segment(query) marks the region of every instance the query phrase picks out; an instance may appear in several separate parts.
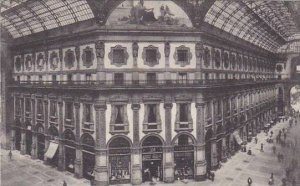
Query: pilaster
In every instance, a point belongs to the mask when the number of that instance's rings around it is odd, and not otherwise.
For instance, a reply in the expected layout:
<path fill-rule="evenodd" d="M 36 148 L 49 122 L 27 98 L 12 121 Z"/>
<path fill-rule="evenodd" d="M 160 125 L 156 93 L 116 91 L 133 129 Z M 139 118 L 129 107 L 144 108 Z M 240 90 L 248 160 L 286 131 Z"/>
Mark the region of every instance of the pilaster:
<path fill-rule="evenodd" d="M 172 135 L 171 130 L 165 130 L 166 142 L 165 151 L 164 176 L 164 181 L 168 183 L 170 183 L 174 181 L 174 164 L 172 146 L 171 147 Z M 167 129 L 171 129 L 172 122 L 171 121 L 171 112 L 173 104 L 172 105 L 171 98 L 169 97 L 167 97 L 164 105 L 165 111 L 165 128 Z"/>
<path fill-rule="evenodd" d="M 97 80 L 104 80 L 106 79 L 105 75 L 104 66 L 104 61 L 105 49 L 105 45 L 104 41 L 96 41 L 95 44 L 96 53 L 97 63 Z"/>

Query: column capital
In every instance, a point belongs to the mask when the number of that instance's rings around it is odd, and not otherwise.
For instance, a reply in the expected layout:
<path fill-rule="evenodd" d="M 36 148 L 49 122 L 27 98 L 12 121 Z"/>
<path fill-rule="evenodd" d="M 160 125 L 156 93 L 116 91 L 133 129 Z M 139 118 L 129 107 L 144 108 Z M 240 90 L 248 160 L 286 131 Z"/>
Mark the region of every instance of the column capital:
<path fill-rule="evenodd" d="M 80 102 L 74 102 L 74 105 L 75 109 L 79 109 L 80 107 Z"/>
<path fill-rule="evenodd" d="M 107 109 L 107 105 L 104 103 L 96 103 L 94 106 L 95 110 L 98 111 L 105 111 Z"/>
<path fill-rule="evenodd" d="M 171 109 L 173 106 L 174 105 L 170 102 L 168 103 L 164 103 L 164 108 L 167 109 Z"/>
<path fill-rule="evenodd" d="M 133 103 L 131 106 L 132 110 L 139 110 L 141 106 L 139 106 L 141 105 L 137 103 Z"/>

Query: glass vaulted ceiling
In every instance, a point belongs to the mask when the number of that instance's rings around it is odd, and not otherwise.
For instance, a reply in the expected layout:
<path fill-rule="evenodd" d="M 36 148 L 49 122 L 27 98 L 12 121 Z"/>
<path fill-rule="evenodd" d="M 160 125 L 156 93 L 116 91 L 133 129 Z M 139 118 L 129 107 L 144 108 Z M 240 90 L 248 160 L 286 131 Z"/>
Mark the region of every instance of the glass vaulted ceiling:
<path fill-rule="evenodd" d="M 13 38 L 16 38 L 51 29 L 74 23 L 85 20 L 90 19 L 94 17 L 93 13 L 86 1 L 86 0 L 41 0 L 34 1 L 30 0 L 4 0 L 1 4 L 1 14 L 0 21 L 2 25 L 0 25 L 10 32 Z"/>
<path fill-rule="evenodd" d="M 288 10 L 284 3 L 279 1 L 216 1 L 207 13 L 204 21 L 212 25 L 233 35 L 243 39 L 267 50 L 275 52 L 279 47 L 287 41 L 289 37 L 293 35 L 296 31 L 296 27 Z"/>

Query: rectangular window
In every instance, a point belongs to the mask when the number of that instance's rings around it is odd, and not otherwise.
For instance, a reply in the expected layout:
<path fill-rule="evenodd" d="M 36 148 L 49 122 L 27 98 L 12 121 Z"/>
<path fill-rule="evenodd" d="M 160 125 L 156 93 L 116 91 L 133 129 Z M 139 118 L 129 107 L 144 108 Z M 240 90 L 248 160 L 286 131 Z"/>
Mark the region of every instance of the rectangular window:
<path fill-rule="evenodd" d="M 20 82 L 20 76 L 17 76 L 17 82 Z"/>
<path fill-rule="evenodd" d="M 16 115 L 19 115 L 20 117 L 21 113 L 21 102 L 20 98 L 16 98 Z"/>
<path fill-rule="evenodd" d="M 31 80 L 31 76 L 29 75 L 27 75 L 27 81 L 30 82 Z"/>
<path fill-rule="evenodd" d="M 188 50 L 180 49 L 178 50 L 177 51 L 177 58 L 178 62 L 187 62 L 188 60 Z"/>
<path fill-rule="evenodd" d="M 31 112 L 31 103 L 30 98 L 26 98 L 25 101 L 25 108 L 26 112 Z"/>
<path fill-rule="evenodd" d="M 55 101 L 51 101 L 50 104 L 50 116 L 56 117 L 57 115 L 57 106 Z"/>
<path fill-rule="evenodd" d="M 119 64 L 123 64 L 124 62 L 125 56 L 124 49 L 113 49 L 113 63 Z"/>
<path fill-rule="evenodd" d="M 180 116 L 179 114 L 180 119 L 179 117 L 180 122 L 188 122 L 188 104 L 181 104 L 179 105 L 180 109 Z"/>
<path fill-rule="evenodd" d="M 86 74 L 86 81 L 91 81 L 92 79 L 92 78 L 91 74 Z"/>
<path fill-rule="evenodd" d="M 66 119 L 67 119 L 71 120 L 73 117 L 73 103 L 69 102 L 66 102 L 65 105 L 65 109 L 66 107 L 65 112 L 66 112 L 65 115 Z"/>
<path fill-rule="evenodd" d="M 148 123 L 156 123 L 157 121 L 157 120 L 156 113 L 157 115 L 156 111 L 157 113 L 156 109 L 156 105 L 154 104 L 149 104 L 148 107 Z"/>
<path fill-rule="evenodd" d="M 156 82 L 156 73 L 147 73 L 147 84 L 155 84 Z"/>
<path fill-rule="evenodd" d="M 39 115 L 43 115 L 43 103 L 41 99 L 38 99 L 37 102 L 37 114 Z"/>
<path fill-rule="evenodd" d="M 179 73 L 178 75 L 180 85 L 181 84 L 186 84 L 187 82 L 187 73 Z"/>
<path fill-rule="evenodd" d="M 117 85 L 122 85 L 124 82 L 124 74 L 122 73 L 115 73 L 114 76 L 114 83 Z"/>
<path fill-rule="evenodd" d="M 41 83 L 42 79 L 42 75 L 39 75 L 39 80 Z"/>
<path fill-rule="evenodd" d="M 146 49 L 146 62 L 149 63 L 153 63 L 153 64 L 157 63 L 157 50 L 155 49 Z"/>
<path fill-rule="evenodd" d="M 112 131 L 124 131 L 126 130 L 125 121 L 124 123 L 125 115 L 124 117 L 125 113 L 125 109 L 124 105 L 116 105 L 115 104 L 113 112 L 114 111 L 113 115 L 114 119 L 114 123 L 112 123 Z"/>
<path fill-rule="evenodd" d="M 85 121 L 88 122 L 92 122 L 92 111 L 91 104 L 85 104 Z"/>
<path fill-rule="evenodd" d="M 52 82 L 56 82 L 57 80 L 57 79 L 56 75 L 52 75 Z"/>
<path fill-rule="evenodd" d="M 67 80 L 69 83 L 72 82 L 72 74 L 68 74 L 67 76 Z"/>

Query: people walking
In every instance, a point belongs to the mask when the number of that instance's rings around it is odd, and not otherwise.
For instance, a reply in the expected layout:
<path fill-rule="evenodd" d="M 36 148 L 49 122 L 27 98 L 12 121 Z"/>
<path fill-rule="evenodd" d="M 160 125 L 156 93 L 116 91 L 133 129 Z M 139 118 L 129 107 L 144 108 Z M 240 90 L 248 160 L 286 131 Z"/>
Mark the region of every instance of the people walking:
<path fill-rule="evenodd" d="M 263 152 L 264 151 L 263 148 L 263 143 L 261 143 L 261 147 L 260 151 Z"/>
<path fill-rule="evenodd" d="M 211 172 L 211 178 L 212 182 L 214 182 L 214 178 L 215 176 L 214 172 Z"/>
<path fill-rule="evenodd" d="M 258 138 L 256 136 L 255 138 L 255 144 L 259 143 L 258 142 Z"/>
<path fill-rule="evenodd" d="M 10 149 L 8 156 L 9 154 L 9 159 L 12 160 L 12 153 Z"/>
<path fill-rule="evenodd" d="M 63 186 L 67 186 L 67 184 L 65 180 L 63 182 Z"/>
<path fill-rule="evenodd" d="M 249 186 L 253 185 L 252 184 L 252 180 L 249 176 L 247 181 L 248 185 Z"/>

